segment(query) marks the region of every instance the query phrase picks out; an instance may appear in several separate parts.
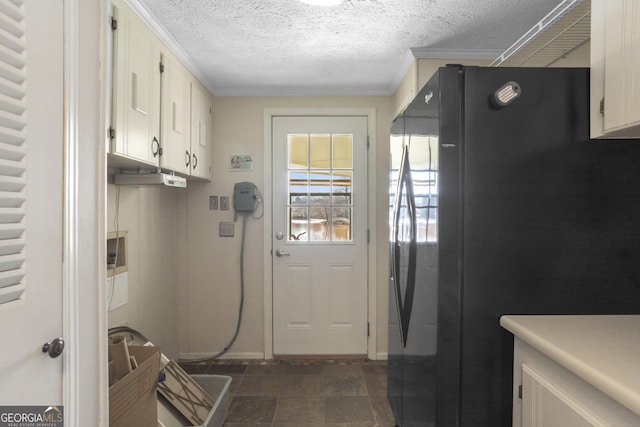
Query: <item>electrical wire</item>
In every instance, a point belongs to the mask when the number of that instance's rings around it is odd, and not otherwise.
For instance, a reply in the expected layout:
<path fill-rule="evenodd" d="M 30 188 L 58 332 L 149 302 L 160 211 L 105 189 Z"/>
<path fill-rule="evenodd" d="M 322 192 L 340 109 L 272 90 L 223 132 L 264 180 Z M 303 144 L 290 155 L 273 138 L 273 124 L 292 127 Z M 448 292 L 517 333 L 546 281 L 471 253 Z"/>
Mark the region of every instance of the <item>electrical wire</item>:
<path fill-rule="evenodd" d="M 250 214 L 246 212 L 240 212 L 242 219 L 241 247 L 240 252 L 240 301 L 236 326 L 233 336 L 223 350 L 216 354 L 208 357 L 194 359 L 190 358 L 184 359 L 179 359 L 179 362 L 187 362 L 196 363 L 214 360 L 227 353 L 234 343 L 239 333 L 241 325 L 243 312 L 244 300 L 244 290 L 245 286 L 244 279 L 244 253 L 246 229 L 247 218 Z"/>
<path fill-rule="evenodd" d="M 262 202 L 262 195 L 256 185 L 254 188 L 257 194 L 257 196 L 255 199 L 255 206 L 254 213 L 260 205 L 261 207 L 261 211 L 259 215 L 258 216 L 254 216 L 252 212 L 252 218 L 256 219 L 260 219 L 263 217 L 264 213 L 264 205 Z"/>
<path fill-rule="evenodd" d="M 119 213 L 120 191 L 120 186 L 116 184 L 115 211 L 113 223 L 115 231 L 115 245 L 114 262 L 110 268 L 112 271 L 111 284 L 109 292 L 108 301 L 107 311 L 110 311 L 112 302 L 115 292 L 115 285 L 117 265 L 118 261 L 119 249 Z M 109 281 L 107 278 L 107 284 Z"/>

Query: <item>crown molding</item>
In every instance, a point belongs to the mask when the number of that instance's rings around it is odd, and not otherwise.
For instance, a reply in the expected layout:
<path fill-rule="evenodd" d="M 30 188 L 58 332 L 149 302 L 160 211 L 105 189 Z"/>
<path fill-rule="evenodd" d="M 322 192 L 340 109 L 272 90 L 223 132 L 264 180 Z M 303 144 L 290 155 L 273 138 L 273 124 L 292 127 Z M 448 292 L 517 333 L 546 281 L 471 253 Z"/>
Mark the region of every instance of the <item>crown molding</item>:
<path fill-rule="evenodd" d="M 251 97 L 298 97 L 311 96 L 315 97 L 328 96 L 388 96 L 392 95 L 392 90 L 388 87 L 371 86 L 355 87 L 313 87 L 309 86 L 305 87 L 291 86 L 276 86 L 266 87 L 261 86 L 257 87 L 229 87 L 214 89 L 215 96 L 235 96 L 240 97 L 244 96 Z"/>

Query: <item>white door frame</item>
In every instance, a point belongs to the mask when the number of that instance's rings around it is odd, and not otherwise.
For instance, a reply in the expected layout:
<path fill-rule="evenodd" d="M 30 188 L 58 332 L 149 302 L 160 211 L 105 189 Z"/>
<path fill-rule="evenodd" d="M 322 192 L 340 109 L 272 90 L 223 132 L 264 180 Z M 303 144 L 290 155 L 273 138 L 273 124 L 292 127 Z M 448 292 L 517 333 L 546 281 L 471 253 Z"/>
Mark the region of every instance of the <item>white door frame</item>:
<path fill-rule="evenodd" d="M 64 142 L 64 164 L 63 237 L 63 336 L 65 340 L 63 386 L 63 397 L 65 425 L 87 425 L 106 426 L 108 422 L 107 330 L 105 298 L 106 286 L 106 227 L 105 223 L 106 205 L 106 172 L 105 129 L 106 117 L 105 110 L 109 70 L 107 65 L 106 22 L 109 0 L 90 2 L 78 0 L 64 0 Z"/>
<path fill-rule="evenodd" d="M 368 312 L 369 334 L 367 347 L 368 359 L 376 360 L 377 337 L 376 332 L 376 293 L 377 289 L 376 266 L 376 187 L 376 173 L 375 169 L 376 159 L 376 108 L 265 108 L 263 116 L 264 176 L 263 202 L 264 206 L 264 318 L 264 359 L 273 359 L 273 326 L 272 257 L 271 253 L 272 239 L 272 166 L 271 162 L 272 152 L 272 118 L 276 116 L 366 116 L 368 120 L 369 145 L 367 167 L 368 202 L 367 211 L 367 221 L 370 238 L 367 250 L 368 271 L 367 278 L 368 299 Z"/>

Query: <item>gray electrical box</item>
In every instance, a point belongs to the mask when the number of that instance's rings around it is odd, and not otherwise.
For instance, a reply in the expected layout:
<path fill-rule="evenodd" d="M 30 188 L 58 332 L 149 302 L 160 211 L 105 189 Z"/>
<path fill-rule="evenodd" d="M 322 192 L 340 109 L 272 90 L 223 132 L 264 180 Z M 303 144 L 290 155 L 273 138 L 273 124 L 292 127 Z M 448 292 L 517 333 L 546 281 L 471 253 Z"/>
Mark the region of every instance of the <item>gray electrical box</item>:
<path fill-rule="evenodd" d="M 235 184 L 234 189 L 233 199 L 234 209 L 237 212 L 253 212 L 255 208 L 255 185 L 250 182 L 241 182 Z"/>

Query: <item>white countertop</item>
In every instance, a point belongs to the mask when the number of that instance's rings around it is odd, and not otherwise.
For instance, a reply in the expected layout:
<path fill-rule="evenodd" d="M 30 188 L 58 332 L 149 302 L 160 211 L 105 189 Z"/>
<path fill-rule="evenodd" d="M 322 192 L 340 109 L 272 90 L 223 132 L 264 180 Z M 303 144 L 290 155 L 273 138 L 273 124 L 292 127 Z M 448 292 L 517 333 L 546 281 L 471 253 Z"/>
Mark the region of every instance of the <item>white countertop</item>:
<path fill-rule="evenodd" d="M 501 317 L 500 324 L 519 338 L 576 375 L 594 386 L 640 416 L 640 315 L 597 315 L 587 316 L 565 315 L 506 315 Z"/>

